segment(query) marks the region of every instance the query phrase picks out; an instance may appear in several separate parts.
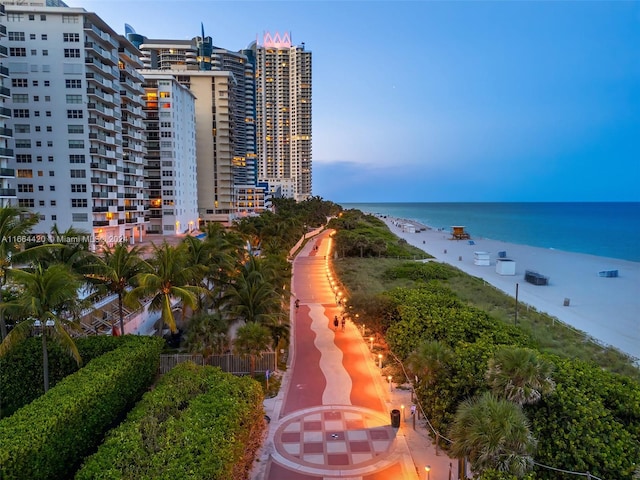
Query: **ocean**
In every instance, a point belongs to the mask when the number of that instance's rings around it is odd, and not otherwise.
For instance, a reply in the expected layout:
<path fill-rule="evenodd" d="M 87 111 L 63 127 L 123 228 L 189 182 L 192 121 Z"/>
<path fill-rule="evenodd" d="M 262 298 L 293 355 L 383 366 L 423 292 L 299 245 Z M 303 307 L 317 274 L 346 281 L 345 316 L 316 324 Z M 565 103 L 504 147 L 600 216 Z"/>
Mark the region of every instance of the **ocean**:
<path fill-rule="evenodd" d="M 449 230 L 452 225 L 466 226 L 465 230 L 473 237 L 479 237 L 526 245 L 640 262 L 640 202 L 602 202 L 550 203 L 347 203 L 341 204 L 344 209 L 357 209 L 368 213 L 385 215 L 414 220 L 430 227 Z"/>

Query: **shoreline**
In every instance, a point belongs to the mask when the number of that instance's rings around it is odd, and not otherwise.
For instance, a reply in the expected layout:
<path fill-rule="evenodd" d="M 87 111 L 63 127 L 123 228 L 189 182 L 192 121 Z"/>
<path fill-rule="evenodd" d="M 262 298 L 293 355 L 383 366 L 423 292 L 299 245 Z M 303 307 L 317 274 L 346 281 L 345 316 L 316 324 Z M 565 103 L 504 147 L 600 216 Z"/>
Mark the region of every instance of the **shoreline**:
<path fill-rule="evenodd" d="M 624 260 L 504 242 L 475 236 L 468 239 L 453 239 L 450 231 L 426 226 L 417 221 L 380 214 L 374 215 L 386 223 L 391 232 L 416 247 L 433 256 L 435 260 L 455 266 L 466 273 L 482 279 L 515 299 L 516 283 L 519 302 L 535 308 L 586 334 L 602 345 L 611 346 L 632 357 L 637 365 L 640 354 L 640 263 Z M 534 271 L 547 279 L 548 285 L 536 285 L 525 281 L 525 271 Z M 617 270 L 618 276 L 613 278 L 599 277 L 599 272 Z M 504 252 L 506 259 L 513 262 L 502 262 L 498 252 Z M 513 268 L 516 274 L 504 274 Z"/>

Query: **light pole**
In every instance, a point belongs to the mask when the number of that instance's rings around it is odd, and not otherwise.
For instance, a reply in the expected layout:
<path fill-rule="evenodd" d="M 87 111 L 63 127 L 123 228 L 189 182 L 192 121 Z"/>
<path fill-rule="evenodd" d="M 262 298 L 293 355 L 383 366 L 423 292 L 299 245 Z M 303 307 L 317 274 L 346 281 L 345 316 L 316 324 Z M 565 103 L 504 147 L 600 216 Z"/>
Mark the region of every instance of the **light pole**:
<path fill-rule="evenodd" d="M 426 467 L 425 465 L 426 476 L 426 480 L 430 480 L 430 472 L 431 468 L 428 464 Z"/>
<path fill-rule="evenodd" d="M 382 366 L 382 354 L 378 354 L 378 366 L 381 370 Z"/>
<path fill-rule="evenodd" d="M 392 376 L 390 375 L 388 375 L 387 380 L 388 378 L 389 388 L 390 393 L 392 390 Z"/>
<path fill-rule="evenodd" d="M 404 403 L 403 405 L 402 403 L 401 408 L 403 420 L 404 421 L 406 422 L 405 407 Z"/>
<path fill-rule="evenodd" d="M 55 323 L 52 319 L 47 319 L 44 325 L 40 320 L 36 319 L 33 323 L 33 330 L 34 336 L 41 336 L 42 340 L 43 362 L 43 368 L 44 390 L 45 394 L 49 389 L 49 381 L 48 360 L 47 337 L 48 330 L 53 327 L 54 327 Z"/>

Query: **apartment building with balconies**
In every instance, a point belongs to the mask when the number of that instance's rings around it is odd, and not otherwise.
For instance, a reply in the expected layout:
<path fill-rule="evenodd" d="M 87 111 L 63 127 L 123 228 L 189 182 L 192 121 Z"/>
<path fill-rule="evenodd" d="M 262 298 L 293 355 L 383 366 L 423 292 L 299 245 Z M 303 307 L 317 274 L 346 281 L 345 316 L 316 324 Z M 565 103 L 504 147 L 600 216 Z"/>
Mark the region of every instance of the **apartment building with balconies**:
<path fill-rule="evenodd" d="M 248 47 L 255 53 L 256 91 L 256 134 L 258 165 L 258 181 L 267 183 L 271 194 L 295 199 L 299 201 L 309 198 L 312 194 L 312 53 L 306 50 L 304 44 L 297 46 L 292 44 L 290 34 L 267 34 L 263 35 L 262 44 L 254 43 Z"/>
<path fill-rule="evenodd" d="M 32 1 L 29 5 L 6 5 L 8 61 L 7 65 L 12 83 L 11 98 L 7 105 L 12 111 L 14 127 L 17 204 L 32 209 L 41 216 L 37 231 L 48 233 L 55 224 L 62 231 L 72 226 L 109 242 L 125 240 L 134 242 L 143 238 L 145 224 L 144 159 L 145 138 L 141 98 L 143 77 L 136 70 L 141 67 L 138 50 L 125 38 L 116 34 L 100 17 L 81 8 L 34 6 Z"/>
<path fill-rule="evenodd" d="M 14 157 L 13 144 L 13 131 L 10 127 L 11 123 L 11 110 L 4 105 L 10 98 L 10 87 L 9 71 L 6 65 L 8 54 L 8 50 L 6 46 L 7 34 L 7 30 L 5 22 L 5 6 L 0 3 L 0 207 L 16 204 L 15 174 L 15 170 L 9 166 Z"/>
<path fill-rule="evenodd" d="M 160 72 L 144 73 L 145 83 L 144 109 L 146 113 L 147 146 L 145 167 L 146 175 L 146 189 L 149 200 L 147 233 L 152 234 L 161 234 L 166 235 L 191 232 L 199 228 L 196 150 L 196 120 L 195 97 L 189 89 L 181 85 L 173 75 Z"/>

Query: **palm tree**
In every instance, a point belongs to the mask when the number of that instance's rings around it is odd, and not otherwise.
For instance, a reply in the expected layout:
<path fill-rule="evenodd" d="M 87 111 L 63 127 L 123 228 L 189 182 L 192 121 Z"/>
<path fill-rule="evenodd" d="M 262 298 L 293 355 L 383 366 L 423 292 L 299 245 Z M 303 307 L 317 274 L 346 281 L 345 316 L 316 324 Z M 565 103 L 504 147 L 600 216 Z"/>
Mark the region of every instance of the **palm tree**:
<path fill-rule="evenodd" d="M 250 322 L 237 329 L 236 338 L 234 342 L 234 349 L 238 354 L 249 355 L 250 359 L 250 374 L 253 378 L 255 371 L 255 363 L 256 357 L 266 350 L 267 350 L 271 339 L 269 330 L 264 326 L 256 322 Z"/>
<path fill-rule="evenodd" d="M 193 285 L 197 268 L 192 265 L 187 265 L 186 247 L 183 243 L 175 247 L 164 242 L 159 246 L 153 245 L 153 252 L 152 257 L 147 263 L 146 272 L 138 274 L 135 280 L 138 285 L 125 296 L 125 302 L 136 307 L 141 307 L 140 299 L 152 297 L 149 306 L 149 311 L 161 312 L 161 321 L 170 328 L 172 333 L 177 333 L 172 301 L 179 299 L 183 305 L 195 309 L 197 305 L 197 297 L 204 291 L 201 287 Z M 159 328 L 160 333 L 163 328 Z"/>
<path fill-rule="evenodd" d="M 407 358 L 407 364 L 411 372 L 424 378 L 427 384 L 432 384 L 436 382 L 438 377 L 447 370 L 453 358 L 453 354 L 450 348 L 442 342 L 436 340 L 432 341 L 427 340 L 422 342 L 418 346 Z"/>
<path fill-rule="evenodd" d="M 524 476 L 533 466 L 533 454 L 537 443 L 530 431 L 526 417 L 519 405 L 496 397 L 491 392 L 487 392 L 480 397 L 462 402 L 458 408 L 449 435 L 452 441 L 451 452 L 455 458 L 469 458 L 473 472 L 479 474 L 488 469 L 494 469 L 520 477 Z"/>
<path fill-rule="evenodd" d="M 124 335 L 124 300 L 126 292 L 133 287 L 133 279 L 139 274 L 144 272 L 147 265 L 141 258 L 142 250 L 139 246 L 131 247 L 125 243 L 119 243 L 111 247 L 104 245 L 101 257 L 95 257 L 95 263 L 89 267 L 91 272 L 88 276 L 90 281 L 98 284 L 98 290 L 105 290 L 118 296 L 119 331 L 121 335 Z"/>
<path fill-rule="evenodd" d="M 485 377 L 491 387 L 494 394 L 520 405 L 536 403 L 544 395 L 554 391 L 555 383 L 552 378 L 553 364 L 540 358 L 536 352 L 530 349 L 509 347 L 497 351 L 494 358 L 490 359 Z"/>
<path fill-rule="evenodd" d="M 200 313 L 195 315 L 190 319 L 187 331 L 185 335 L 185 342 L 187 347 L 190 352 L 199 353 L 204 356 L 208 356 L 215 353 L 220 354 L 224 353 L 227 349 L 229 344 L 229 322 L 217 312 L 213 314 L 206 314 Z"/>
<path fill-rule="evenodd" d="M 229 313 L 248 323 L 255 322 L 265 325 L 270 324 L 282 314 L 282 310 L 280 297 L 276 289 L 270 281 L 265 277 L 260 260 L 252 256 L 241 270 L 240 274 L 228 288 L 223 300 L 229 308 Z"/>
<path fill-rule="evenodd" d="M 61 264 L 54 264 L 45 269 L 42 265 L 37 264 L 32 272 L 24 270 L 14 269 L 9 272 L 11 279 L 22 288 L 21 294 L 15 301 L 2 304 L 2 308 L 21 316 L 25 320 L 19 321 L 0 345 L 0 356 L 5 354 L 18 343 L 28 337 L 36 326 L 42 328 L 44 390 L 48 392 L 49 384 L 47 339 L 50 335 L 54 339 L 76 359 L 77 363 L 81 365 L 81 359 L 77 348 L 67 329 L 78 330 L 79 326 L 77 321 L 79 310 L 79 304 L 77 300 L 78 292 L 81 283 L 68 266 Z"/>
<path fill-rule="evenodd" d="M 38 217 L 34 214 L 25 208 L 9 206 L 0 208 L 0 303 L 4 302 L 4 288 L 6 281 L 6 275 L 7 269 L 12 265 L 12 256 L 21 250 L 23 242 L 23 237 L 29 237 L 27 235 L 38 222 Z M 4 316 L 4 312 L 0 310 L 0 342 L 7 336 L 7 329 Z"/>

